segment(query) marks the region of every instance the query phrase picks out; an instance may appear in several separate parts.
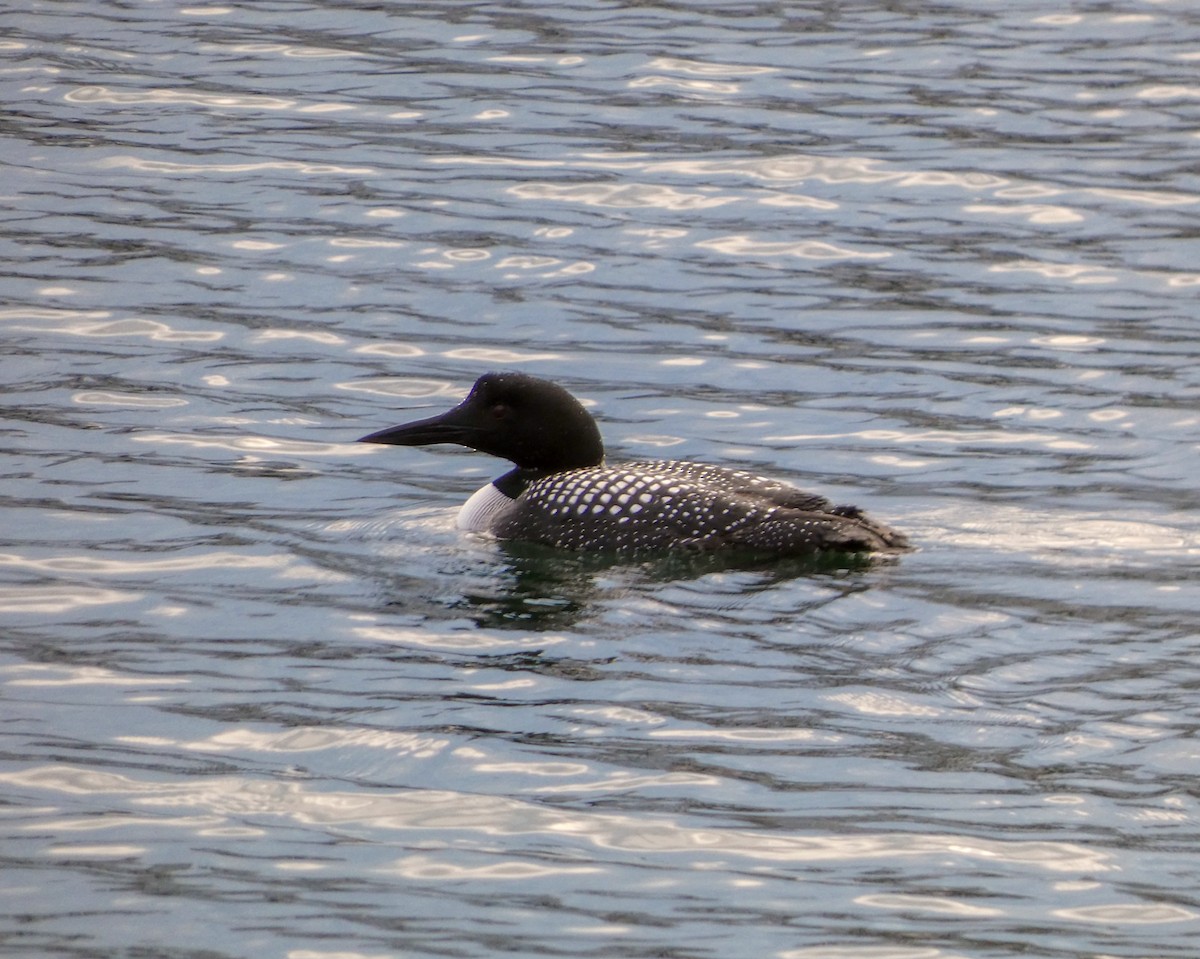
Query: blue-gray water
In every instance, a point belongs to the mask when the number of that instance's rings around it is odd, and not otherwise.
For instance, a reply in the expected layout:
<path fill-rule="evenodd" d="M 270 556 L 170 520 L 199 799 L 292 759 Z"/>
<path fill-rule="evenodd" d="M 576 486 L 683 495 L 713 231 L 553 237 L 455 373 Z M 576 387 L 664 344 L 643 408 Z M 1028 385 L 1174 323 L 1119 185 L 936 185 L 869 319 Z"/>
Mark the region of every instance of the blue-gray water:
<path fill-rule="evenodd" d="M 346 959 L 514 956 L 832 959 L 1193 958 L 1200 929 L 1198 495 L 1200 14 L 1191 2 L 941 3 L 286 2 L 197 5 L 32 1 L 0 14 L 4 442 L 0 558 L 0 947 L 6 956 Z M 593 405 L 614 457 L 667 455 L 748 466 L 864 508 L 910 533 L 920 550 L 870 569 L 844 572 L 550 562 L 455 532 L 456 505 L 503 465 L 468 451 L 356 446 L 357 435 L 447 407 L 486 368 L 520 368 L 562 381 Z"/>

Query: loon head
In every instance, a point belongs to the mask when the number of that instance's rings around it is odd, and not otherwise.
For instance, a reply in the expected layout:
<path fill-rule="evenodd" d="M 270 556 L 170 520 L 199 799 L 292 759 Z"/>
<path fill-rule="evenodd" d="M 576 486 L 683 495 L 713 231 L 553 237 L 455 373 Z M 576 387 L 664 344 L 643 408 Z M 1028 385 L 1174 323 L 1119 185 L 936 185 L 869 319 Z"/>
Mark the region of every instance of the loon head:
<path fill-rule="evenodd" d="M 521 469 L 549 473 L 600 465 L 604 457 L 603 443 L 596 422 L 578 400 L 557 384 L 524 373 L 492 372 L 479 377 L 464 402 L 443 414 L 379 431 L 360 438 L 360 442 L 410 446 L 444 443 L 453 443 L 509 460 Z"/>

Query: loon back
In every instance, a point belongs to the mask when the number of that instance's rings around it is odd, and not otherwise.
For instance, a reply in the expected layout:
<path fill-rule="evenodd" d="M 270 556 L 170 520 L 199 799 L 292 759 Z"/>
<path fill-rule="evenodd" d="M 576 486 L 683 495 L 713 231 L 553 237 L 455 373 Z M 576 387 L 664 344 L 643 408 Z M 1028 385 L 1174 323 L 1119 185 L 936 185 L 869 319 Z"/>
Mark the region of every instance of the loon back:
<path fill-rule="evenodd" d="M 858 552 L 903 549 L 908 545 L 904 535 L 868 518 L 855 507 L 831 505 L 828 500 L 785 483 L 734 469 L 680 461 L 651 461 L 603 466 L 603 447 L 593 419 L 574 397 L 553 383 L 523 374 L 484 374 L 463 403 L 444 414 L 368 435 L 361 441 L 403 445 L 451 442 L 506 457 L 518 467 L 477 492 L 463 508 L 458 520 L 461 528 L 490 532 L 502 539 L 527 541 L 570 550 L 632 554 L 674 549 L 701 550 L 738 549 L 776 555 L 807 555 L 823 551 Z"/>
<path fill-rule="evenodd" d="M 532 483 L 508 510 L 494 519 L 489 530 L 504 539 L 519 539 L 576 551 L 638 553 L 675 549 L 702 550 L 735 549 L 780 555 L 802 555 L 824 550 L 854 552 L 902 548 L 907 544 L 902 535 L 865 517 L 854 507 L 835 507 L 826 500 L 787 484 L 737 470 L 680 461 L 655 461 L 586 468 L 548 476 Z"/>

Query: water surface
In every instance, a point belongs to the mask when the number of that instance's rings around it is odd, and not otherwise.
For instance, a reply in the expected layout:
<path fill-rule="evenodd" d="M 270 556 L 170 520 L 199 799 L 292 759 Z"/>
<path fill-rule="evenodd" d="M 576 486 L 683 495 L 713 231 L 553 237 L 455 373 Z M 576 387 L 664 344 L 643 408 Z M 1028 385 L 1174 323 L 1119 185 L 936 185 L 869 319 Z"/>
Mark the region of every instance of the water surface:
<path fill-rule="evenodd" d="M 150 5 L 58 2 L 0 14 L 6 117 L 0 379 L 7 398 L 0 563 L 4 950 L 14 956 L 334 957 L 544 955 L 913 959 L 1192 957 L 1200 920 L 1196 793 L 1198 354 L 1195 129 L 1200 18 L 1186 3 L 845 5 L 819 9 L 767 4 L 569 3 Z M 466 538 L 452 527 L 458 503 L 504 466 L 469 451 L 357 446 L 356 436 L 449 406 L 489 368 L 519 368 L 567 383 L 598 415 L 612 458 L 672 456 L 750 467 L 862 507 L 911 534 L 918 551 L 862 570 L 593 563 Z"/>

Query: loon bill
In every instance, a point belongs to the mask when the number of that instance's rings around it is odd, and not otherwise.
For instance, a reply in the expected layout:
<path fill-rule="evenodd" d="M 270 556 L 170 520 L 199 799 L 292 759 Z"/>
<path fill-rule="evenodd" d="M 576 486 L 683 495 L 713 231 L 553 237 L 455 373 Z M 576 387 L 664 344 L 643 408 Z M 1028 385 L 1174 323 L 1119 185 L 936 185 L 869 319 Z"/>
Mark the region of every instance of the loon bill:
<path fill-rule="evenodd" d="M 804 556 L 827 552 L 857 553 L 907 548 L 905 535 L 867 517 L 855 506 L 834 506 L 826 499 L 783 482 L 739 470 L 684 461 L 641 461 L 605 466 L 603 442 L 594 419 L 575 397 L 557 384 L 524 373 L 490 373 L 480 377 L 463 403 L 442 414 L 363 436 L 361 442 L 411 446 L 450 442 L 509 460 L 517 467 L 477 491 L 462 507 L 456 524 L 462 529 L 490 533 L 501 539 L 532 542 L 569 550 L 630 554 L 679 549 L 704 551 L 738 549 L 781 556 Z"/>

